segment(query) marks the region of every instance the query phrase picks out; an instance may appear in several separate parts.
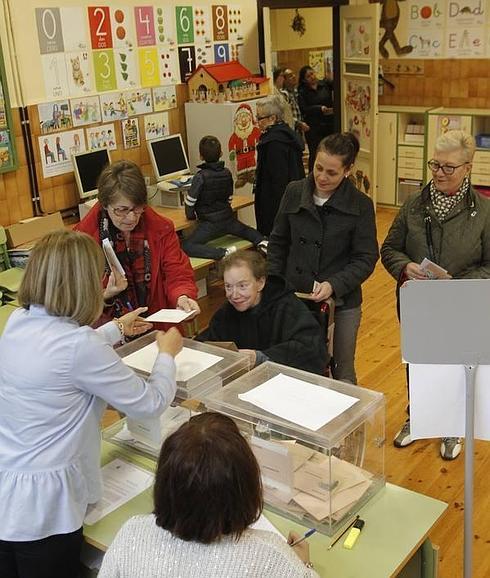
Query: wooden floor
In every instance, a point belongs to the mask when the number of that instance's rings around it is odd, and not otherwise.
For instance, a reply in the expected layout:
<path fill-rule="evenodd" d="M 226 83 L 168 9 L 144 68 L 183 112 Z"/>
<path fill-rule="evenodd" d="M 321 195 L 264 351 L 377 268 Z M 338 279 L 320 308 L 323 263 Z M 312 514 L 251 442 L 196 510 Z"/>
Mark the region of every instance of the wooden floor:
<path fill-rule="evenodd" d="M 440 578 L 461 578 L 463 573 L 464 458 L 462 454 L 456 461 L 446 462 L 440 458 L 438 440 L 419 441 L 404 449 L 395 449 L 391 440 L 405 419 L 406 395 L 405 374 L 400 355 L 399 340 L 399 329 L 395 311 L 394 282 L 379 262 L 373 275 L 364 285 L 363 317 L 359 334 L 356 365 L 359 385 L 382 392 L 386 395 L 386 442 L 385 463 L 387 481 L 442 500 L 449 504 L 447 513 L 431 534 L 432 542 L 440 546 Z M 475 463 L 474 552 L 473 578 L 490 578 L 490 457 L 490 443 L 476 442 Z M 219 306 L 223 298 L 222 286 L 217 285 L 211 288 L 209 296 L 200 301 L 203 311 L 199 324 L 204 327 L 213 311 Z M 377 214 L 378 234 L 381 244 L 395 214 L 392 209 L 379 209 Z M 106 423 L 112 418 L 106 415 Z"/>

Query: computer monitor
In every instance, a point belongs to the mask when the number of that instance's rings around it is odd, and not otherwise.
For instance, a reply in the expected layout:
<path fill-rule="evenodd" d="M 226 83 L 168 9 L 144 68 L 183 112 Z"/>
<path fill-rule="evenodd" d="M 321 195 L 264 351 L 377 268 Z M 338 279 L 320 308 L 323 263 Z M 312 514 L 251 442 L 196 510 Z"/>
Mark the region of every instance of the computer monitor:
<path fill-rule="evenodd" d="M 157 181 L 169 179 L 184 175 L 190 174 L 190 169 L 180 133 L 171 135 L 148 141 L 147 142 L 149 153 Z"/>
<path fill-rule="evenodd" d="M 108 148 L 103 148 L 89 151 L 73 154 L 72 159 L 75 177 L 81 199 L 86 199 L 97 195 L 97 182 L 102 170 L 111 162 Z"/>

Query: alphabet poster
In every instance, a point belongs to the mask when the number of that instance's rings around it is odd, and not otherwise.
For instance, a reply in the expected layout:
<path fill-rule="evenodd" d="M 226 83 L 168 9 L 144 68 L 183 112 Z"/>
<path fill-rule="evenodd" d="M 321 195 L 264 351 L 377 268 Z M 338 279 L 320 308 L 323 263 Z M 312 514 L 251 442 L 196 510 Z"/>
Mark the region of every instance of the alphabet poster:
<path fill-rule="evenodd" d="M 393 2 L 397 7 L 394 12 L 388 14 L 385 1 L 382 11 L 381 26 L 384 40 L 383 45 L 386 52 L 380 48 L 381 56 L 399 58 L 488 58 L 490 54 L 490 38 L 488 34 L 490 19 L 488 12 L 490 5 L 489 0 L 453 0 L 445 2 L 438 0 L 409 0 Z"/>

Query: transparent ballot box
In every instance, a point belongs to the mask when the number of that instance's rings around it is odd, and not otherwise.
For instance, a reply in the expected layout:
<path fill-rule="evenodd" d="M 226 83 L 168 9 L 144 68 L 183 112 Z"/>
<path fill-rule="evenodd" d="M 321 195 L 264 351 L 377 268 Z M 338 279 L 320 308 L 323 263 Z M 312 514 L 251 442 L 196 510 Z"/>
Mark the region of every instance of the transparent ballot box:
<path fill-rule="evenodd" d="M 385 403 L 383 394 L 274 363 L 266 362 L 219 390 L 212 392 L 203 402 L 207 410 L 222 413 L 234 419 L 243 435 L 247 438 L 260 465 L 266 506 L 280 514 L 332 537 L 364 504 L 384 486 Z"/>
<path fill-rule="evenodd" d="M 177 384 L 176 403 L 191 399 L 201 400 L 204 395 L 228 383 L 243 373 L 248 371 L 249 365 L 248 357 L 243 354 L 212 345 L 184 338 L 184 348 L 176 357 L 177 372 L 176 376 Z M 123 345 L 116 350 L 124 362 L 145 378 L 149 376 L 159 350 L 155 342 L 155 331 Z"/>
<path fill-rule="evenodd" d="M 112 425 L 104 429 L 102 433 L 103 439 L 125 449 L 130 449 L 148 457 L 157 459 L 164 440 L 180 427 L 183 424 L 187 422 L 194 413 L 190 407 L 180 406 L 169 406 L 162 415 L 157 418 L 137 419 L 133 419 L 126 417 L 118 421 Z"/>

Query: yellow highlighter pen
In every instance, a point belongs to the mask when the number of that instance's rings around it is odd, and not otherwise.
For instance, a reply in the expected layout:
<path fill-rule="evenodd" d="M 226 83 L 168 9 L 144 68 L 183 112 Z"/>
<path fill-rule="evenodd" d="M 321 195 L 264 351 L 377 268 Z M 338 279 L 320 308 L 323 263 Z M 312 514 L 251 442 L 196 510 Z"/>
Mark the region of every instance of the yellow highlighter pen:
<path fill-rule="evenodd" d="M 348 534 L 343 544 L 343 547 L 349 550 L 353 548 L 358 538 L 365 523 L 363 519 L 358 519 L 353 525 Z"/>

